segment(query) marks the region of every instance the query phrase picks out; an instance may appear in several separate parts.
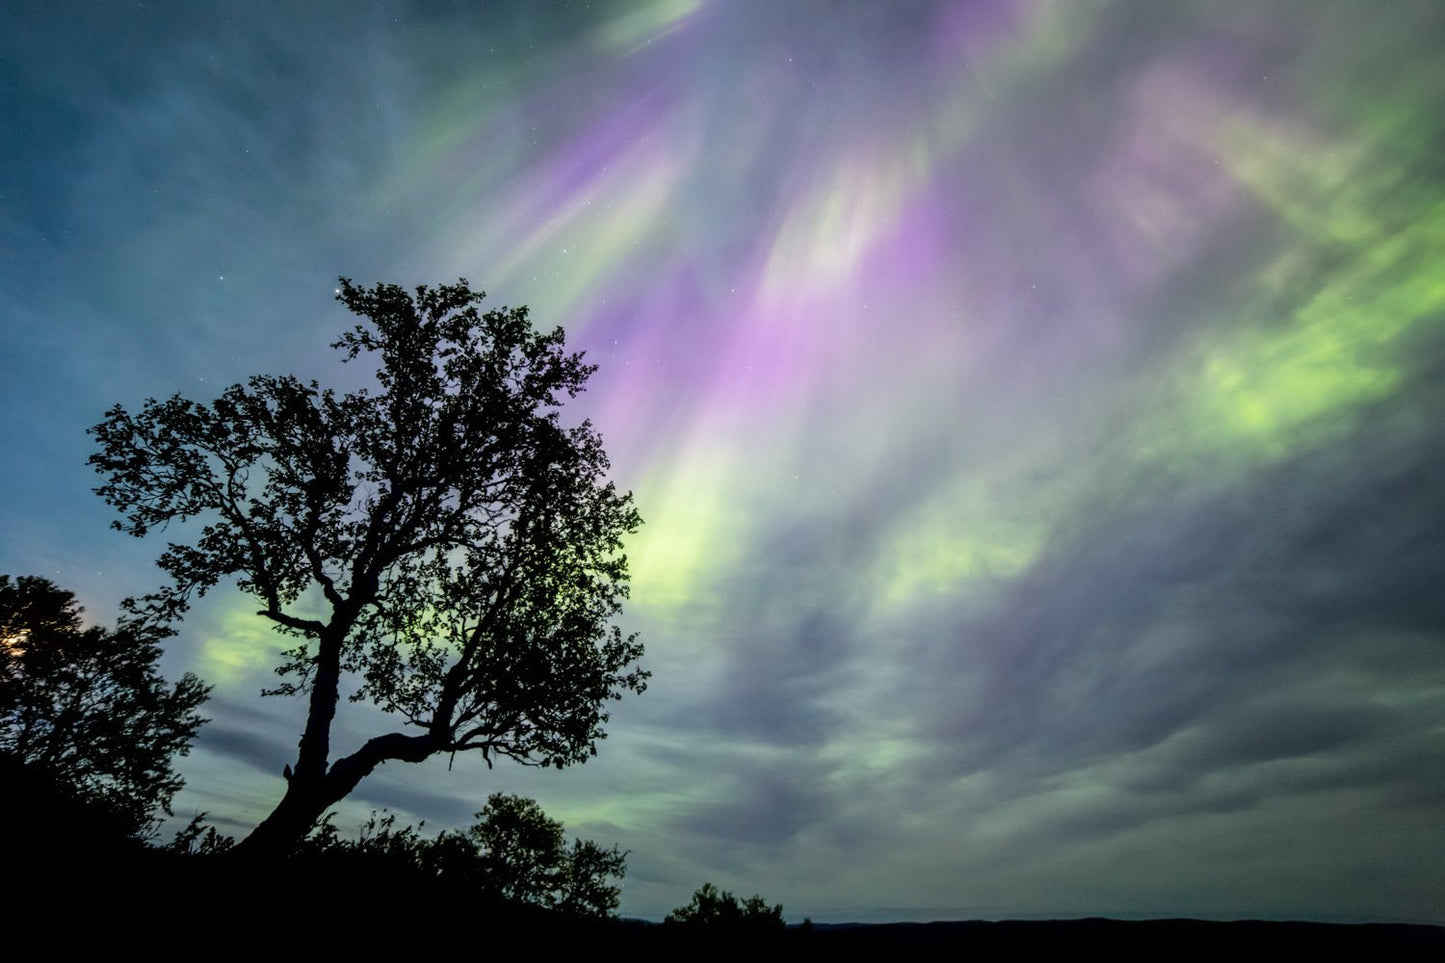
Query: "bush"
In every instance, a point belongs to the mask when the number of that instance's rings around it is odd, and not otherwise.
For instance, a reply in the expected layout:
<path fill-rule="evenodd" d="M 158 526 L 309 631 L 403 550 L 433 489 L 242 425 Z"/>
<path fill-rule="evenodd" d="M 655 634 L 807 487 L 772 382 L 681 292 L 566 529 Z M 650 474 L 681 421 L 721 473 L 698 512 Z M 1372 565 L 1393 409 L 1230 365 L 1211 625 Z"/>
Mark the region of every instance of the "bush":
<path fill-rule="evenodd" d="M 712 883 L 706 883 L 694 893 L 690 903 L 675 910 L 666 917 L 665 924 L 700 930 L 756 933 L 780 933 L 786 928 L 782 917 L 783 909 L 781 904 L 769 905 L 764 898 L 756 894 L 740 903 L 729 891 L 720 891 Z"/>
<path fill-rule="evenodd" d="M 515 795 L 494 794 L 466 831 L 447 831 L 430 840 L 411 826 L 397 827 L 395 814 L 372 815 L 355 840 L 342 839 L 329 816 L 306 839 L 297 854 L 304 860 L 344 863 L 363 873 L 383 873 L 398 879 L 409 878 L 430 888 L 458 896 L 472 895 L 485 901 L 552 910 L 578 917 L 609 918 L 616 913 L 621 891 L 610 880 L 624 876 L 625 853 L 614 847 L 608 851 L 591 840 L 575 840 L 567 847 L 561 822 L 548 818 L 536 801 Z"/>

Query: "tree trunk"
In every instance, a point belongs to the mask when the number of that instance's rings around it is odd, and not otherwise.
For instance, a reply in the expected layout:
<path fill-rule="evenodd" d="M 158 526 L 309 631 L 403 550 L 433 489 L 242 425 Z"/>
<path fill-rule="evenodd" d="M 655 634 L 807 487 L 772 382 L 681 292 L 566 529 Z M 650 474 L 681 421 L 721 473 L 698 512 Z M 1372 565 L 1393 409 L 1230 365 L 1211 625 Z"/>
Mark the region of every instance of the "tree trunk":
<path fill-rule="evenodd" d="M 331 798 L 332 794 L 327 791 L 327 779 L 311 780 L 294 775 L 276 808 L 234 849 L 238 855 L 265 859 L 282 858 L 290 854 L 313 827 L 329 807 L 343 797 Z"/>
<path fill-rule="evenodd" d="M 419 762 L 446 747 L 429 734 L 413 736 L 400 733 L 392 733 L 371 739 L 354 753 L 339 760 L 319 777 L 297 773 L 292 775 L 285 793 L 275 809 L 235 849 L 239 856 L 265 859 L 285 857 L 291 853 L 322 816 L 328 808 L 345 798 L 365 776 L 386 760 Z"/>
<path fill-rule="evenodd" d="M 319 820 L 324 812 L 347 794 L 356 782 L 338 791 L 328 767 L 330 748 L 330 731 L 339 699 L 340 655 L 342 641 L 354 620 L 357 606 L 348 602 L 344 606 L 346 611 L 335 614 L 318 641 L 315 675 L 312 680 L 307 721 L 301 738 L 295 772 L 289 772 L 287 789 L 276 807 L 236 848 L 238 854 L 263 858 L 283 857 L 289 854 Z"/>

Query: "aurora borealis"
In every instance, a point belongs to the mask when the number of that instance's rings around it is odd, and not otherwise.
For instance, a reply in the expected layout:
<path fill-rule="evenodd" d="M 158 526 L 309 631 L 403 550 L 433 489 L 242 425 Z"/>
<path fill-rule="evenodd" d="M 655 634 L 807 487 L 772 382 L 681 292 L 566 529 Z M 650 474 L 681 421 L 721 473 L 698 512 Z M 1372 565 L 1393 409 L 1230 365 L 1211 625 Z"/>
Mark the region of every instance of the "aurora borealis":
<path fill-rule="evenodd" d="M 84 433 L 108 407 L 179 392 L 202 401 L 254 373 L 288 373 L 345 386 L 331 343 L 349 318 L 331 299 L 336 277 L 413 284 L 468 278 L 497 304 L 525 304 L 601 367 L 566 416 L 592 418 L 647 524 L 630 547 L 634 591 L 623 622 L 646 643 L 650 690 L 617 704 L 597 760 L 559 773 L 467 759 L 385 767 L 359 788 L 336 822 L 347 829 L 381 806 L 433 828 L 464 825 L 492 791 L 530 795 L 573 833 L 630 851 L 621 912 L 658 919 L 706 880 L 820 920 L 1112 915 L 1445 921 L 1445 21 L 1434 0 L 1140 0 L 648 0 L 582 3 L 215 3 L 15 3 L 0 34 L 0 309 L 6 371 L 0 383 L 0 572 L 42 575 L 75 592 L 99 621 L 156 584 L 164 535 L 137 542 L 108 530 Z M 273 806 L 305 712 L 297 701 L 259 698 L 281 645 L 242 595 L 220 589 L 195 608 L 166 654 L 169 675 L 192 669 L 217 686 L 176 807 L 241 833 Z M 393 723 L 343 703 L 338 745 Z"/>

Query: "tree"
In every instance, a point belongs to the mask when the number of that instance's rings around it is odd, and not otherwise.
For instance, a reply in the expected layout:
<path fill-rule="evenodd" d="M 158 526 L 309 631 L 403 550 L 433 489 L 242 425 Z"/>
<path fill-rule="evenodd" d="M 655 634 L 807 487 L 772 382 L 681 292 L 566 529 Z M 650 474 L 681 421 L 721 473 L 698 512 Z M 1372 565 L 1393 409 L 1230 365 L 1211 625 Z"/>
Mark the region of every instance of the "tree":
<path fill-rule="evenodd" d="M 486 888 L 505 899 L 526 903 L 543 904 L 550 902 L 549 895 L 561 887 L 561 872 L 566 854 L 562 823 L 547 817 L 536 801 L 515 795 L 493 794 L 483 811 L 476 814 L 477 821 L 466 834 L 478 857 Z"/>
<path fill-rule="evenodd" d="M 122 623 L 116 631 L 84 626 L 73 594 L 40 577 L 0 575 L 0 752 L 82 799 L 111 811 L 124 831 L 139 836 L 151 826 L 156 812 L 170 813 L 170 801 L 184 781 L 172 768 L 173 756 L 186 754 L 202 719 L 197 711 L 210 690 L 190 673 L 170 687 L 156 671 L 163 630 L 132 621 Z"/>
<path fill-rule="evenodd" d="M 607 880 L 624 875 L 625 854 L 616 849 L 606 850 L 591 840 L 574 840 L 570 849 L 565 845 L 562 824 L 548 817 L 534 800 L 514 795 L 493 794 L 464 837 L 464 850 L 473 854 L 483 892 L 503 899 L 560 910 L 574 915 L 603 917 L 613 914 L 619 902 L 619 890 Z"/>
<path fill-rule="evenodd" d="M 785 925 L 782 918 L 783 908 L 781 904 L 769 905 L 763 897 L 755 895 L 740 903 L 730 892 L 718 890 L 712 883 L 706 883 L 694 893 L 690 903 L 675 910 L 666 917 L 665 923 L 695 929 L 729 932 L 781 932 Z"/>
<path fill-rule="evenodd" d="M 580 916 L 608 917 L 615 915 L 620 903 L 620 889 L 608 880 L 625 876 L 625 853 L 614 847 L 608 851 L 592 840 L 573 840 L 573 845 L 562 866 L 555 908 L 563 912 Z"/>
<path fill-rule="evenodd" d="M 484 294 L 460 283 L 408 292 L 392 284 L 360 289 L 343 277 L 337 299 L 364 319 L 334 343 L 347 362 L 366 361 L 375 385 L 343 394 L 289 377 L 256 376 L 205 406 L 179 397 L 147 401 L 136 415 L 116 405 L 92 431 L 100 448 L 89 460 L 106 481 L 96 490 L 124 516 L 113 525 L 138 537 L 174 522 L 205 521 L 189 542 L 170 544 L 157 560 L 172 580 L 137 607 L 165 625 L 182 616 L 191 598 L 230 578 L 259 602 L 259 615 L 298 642 L 277 670 L 284 680 L 272 693 L 305 695 L 309 712 L 282 801 L 237 849 L 261 854 L 289 850 L 327 809 L 385 761 L 419 762 L 435 754 L 476 750 L 491 765 L 495 757 L 558 767 L 586 760 L 604 734 L 605 702 L 645 687 L 641 644 L 609 624 L 628 592 L 622 540 L 641 524 L 631 499 L 604 479 L 609 463 L 591 423 L 564 428 L 557 409 L 580 391 L 595 368 L 564 349 L 563 332 L 534 333 L 525 308 L 479 311 Z M 355 684 L 351 700 L 369 700 L 404 723 L 333 760 L 330 737 L 344 677 Z"/>

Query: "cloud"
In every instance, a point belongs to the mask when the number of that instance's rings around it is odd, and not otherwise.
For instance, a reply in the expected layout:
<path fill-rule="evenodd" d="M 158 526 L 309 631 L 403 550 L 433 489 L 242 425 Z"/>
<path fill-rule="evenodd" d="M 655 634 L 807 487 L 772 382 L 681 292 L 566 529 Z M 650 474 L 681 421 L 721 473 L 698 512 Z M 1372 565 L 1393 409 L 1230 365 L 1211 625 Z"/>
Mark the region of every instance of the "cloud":
<path fill-rule="evenodd" d="M 202 400 L 262 370 L 345 380 L 326 345 L 347 318 L 329 299 L 335 275 L 416 283 L 471 276 L 499 303 L 528 303 L 604 367 L 567 414 L 594 417 L 648 524 L 631 546 L 635 590 L 624 620 L 648 644 L 649 692 L 618 705 L 597 762 L 561 773 L 467 763 L 384 767 L 337 817 L 344 829 L 381 805 L 440 826 L 465 824 L 491 791 L 524 791 L 583 834 L 632 850 L 624 911 L 661 916 L 706 879 L 816 916 L 1065 913 L 1431 915 L 1440 901 L 1442 625 L 1445 340 L 1440 339 L 1439 5 L 1403 2 L 1385 19 L 1313 1 L 1257 6 L 1000 3 L 651 3 L 635 12 L 559 16 L 523 3 L 450 11 L 412 4 L 264 12 L 24 9 L 0 39 L 7 90 L 0 232 L 12 372 L 3 385 L 3 564 L 79 590 L 95 616 L 154 583 L 157 543 L 112 538 L 87 476 L 85 429 L 111 404 L 179 391 Z M 247 601 L 217 589 L 167 649 L 167 672 L 195 668 L 218 684 L 181 799 L 241 832 L 278 799 L 305 705 L 257 698 L 276 648 Z M 334 744 L 349 748 L 397 721 L 344 703 Z"/>

